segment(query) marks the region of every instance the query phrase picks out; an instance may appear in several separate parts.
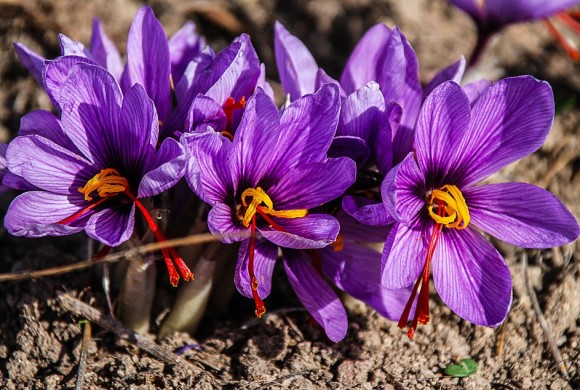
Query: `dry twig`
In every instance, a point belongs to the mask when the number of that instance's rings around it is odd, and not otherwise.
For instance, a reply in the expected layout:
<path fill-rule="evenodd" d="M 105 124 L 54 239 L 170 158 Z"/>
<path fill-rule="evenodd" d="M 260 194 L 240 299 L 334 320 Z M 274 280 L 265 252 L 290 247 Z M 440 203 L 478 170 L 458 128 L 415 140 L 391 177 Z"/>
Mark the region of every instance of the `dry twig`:
<path fill-rule="evenodd" d="M 104 314 L 91 306 L 65 293 L 58 293 L 58 299 L 64 309 L 78 316 L 86 318 L 90 321 L 100 326 L 106 330 L 133 344 L 142 350 L 154 356 L 164 362 L 173 365 L 178 365 L 194 374 L 201 374 L 201 369 L 191 364 L 191 363 L 159 345 L 152 340 L 145 336 L 137 334 L 117 320 Z M 197 363 L 211 369 L 216 369 L 216 367 L 209 366 L 202 360 L 195 357 L 190 357 Z"/>
<path fill-rule="evenodd" d="M 541 326 L 550 350 L 552 356 L 560 372 L 565 379 L 569 381 L 570 379 L 567 369 L 560 351 L 552 335 L 548 324 L 539 304 L 537 297 L 533 288 L 529 283 L 527 271 L 528 260 L 526 251 L 524 251 L 521 260 L 522 269 L 526 290 L 530 298 L 534 310 Z"/>
<path fill-rule="evenodd" d="M 92 335 L 91 323 L 85 320 L 81 322 L 84 324 L 82 341 L 77 374 L 77 381 L 75 386 L 75 390 L 83 390 L 84 375 L 86 368 L 86 361 L 88 350 Z"/>

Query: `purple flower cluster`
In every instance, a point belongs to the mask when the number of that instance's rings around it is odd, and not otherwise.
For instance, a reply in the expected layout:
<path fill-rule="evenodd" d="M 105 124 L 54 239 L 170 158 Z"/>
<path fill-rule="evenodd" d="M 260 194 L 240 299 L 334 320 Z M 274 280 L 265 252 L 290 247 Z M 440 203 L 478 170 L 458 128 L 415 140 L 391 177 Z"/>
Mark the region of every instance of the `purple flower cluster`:
<path fill-rule="evenodd" d="M 554 103 L 550 85 L 527 76 L 459 85 L 466 65 L 463 58 L 440 71 L 424 89 L 420 84 L 417 57 L 400 29 L 377 25 L 369 30 L 354 49 L 338 82 L 319 68 L 307 47 L 278 23 L 275 28 L 275 57 L 287 103 L 277 108 L 265 71 L 247 35 L 242 35 L 216 54 L 188 23 L 169 40 L 149 7 L 138 11 L 128 35 L 126 64 L 95 19 L 90 48 L 60 35 L 62 56 L 48 61 L 20 44 L 14 45 L 23 63 L 48 93 L 57 114 L 38 110 L 23 117 L 19 134 L 7 147 L 0 145 L 0 170 L 4 185 L 24 192 L 11 202 L 4 223 L 10 234 L 30 237 L 67 235 L 82 231 L 108 247 L 118 246 L 148 228 L 159 241 L 167 241 L 151 214 L 152 198 L 173 188 L 183 176 L 194 194 L 207 205 L 207 229 L 224 244 L 240 243 L 234 281 L 239 293 L 253 299 L 258 318 L 266 312 L 264 300 L 270 294 L 276 261 L 280 259 L 289 281 L 301 302 L 334 342 L 343 339 L 347 330 L 347 315 L 334 286 L 363 301 L 404 328 L 413 317 L 408 334 L 413 337 L 417 325 L 429 322 L 429 279 L 432 271 L 436 289 L 444 302 L 460 316 L 476 324 L 495 327 L 505 319 L 511 302 L 511 276 L 504 259 L 478 230 L 515 245 L 530 248 L 554 247 L 577 239 L 580 230 L 574 216 L 549 192 L 525 183 L 477 184 L 504 166 L 536 151 L 543 144 L 554 119 Z M 174 248 L 162 250 L 172 284 L 194 276 Z"/>

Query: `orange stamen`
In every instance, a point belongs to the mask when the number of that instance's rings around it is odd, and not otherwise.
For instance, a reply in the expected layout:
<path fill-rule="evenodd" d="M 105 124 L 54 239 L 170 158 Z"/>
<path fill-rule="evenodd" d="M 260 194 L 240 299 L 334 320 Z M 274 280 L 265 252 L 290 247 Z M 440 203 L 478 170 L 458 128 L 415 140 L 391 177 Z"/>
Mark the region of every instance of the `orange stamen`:
<path fill-rule="evenodd" d="M 543 21 L 547 28 L 550 33 L 559 45 L 565 50 L 567 55 L 575 62 L 580 60 L 580 52 L 569 43 L 564 37 L 556 28 L 550 20 L 546 19 Z"/>

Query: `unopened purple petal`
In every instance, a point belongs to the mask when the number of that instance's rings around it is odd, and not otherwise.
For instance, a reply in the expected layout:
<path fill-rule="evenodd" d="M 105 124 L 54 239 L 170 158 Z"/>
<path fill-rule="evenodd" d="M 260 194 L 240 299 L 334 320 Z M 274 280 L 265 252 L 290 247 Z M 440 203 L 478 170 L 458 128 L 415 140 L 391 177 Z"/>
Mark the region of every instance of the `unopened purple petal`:
<path fill-rule="evenodd" d="M 303 251 L 284 250 L 283 252 L 284 256 L 284 267 L 289 281 L 301 302 L 313 317 L 324 329 L 329 339 L 335 342 L 342 340 L 346 334 L 348 326 L 348 322 L 346 312 L 340 300 L 333 290 Z"/>
<path fill-rule="evenodd" d="M 9 145 L 6 156 L 8 169 L 14 174 L 22 177 L 31 184 L 44 190 L 66 195 L 78 192 L 78 187 L 83 187 L 86 183 L 96 172 L 89 162 L 82 157 L 60 146 L 45 138 L 35 135 L 30 136 L 21 136 L 14 139 Z"/>
<path fill-rule="evenodd" d="M 180 80 L 188 65 L 202 50 L 206 46 L 205 39 L 196 33 L 196 27 L 194 23 L 190 21 L 185 23 L 183 27 L 173 34 L 168 43 L 171 63 L 171 72 L 174 82 L 176 83 Z"/>
<path fill-rule="evenodd" d="M 294 101 L 300 97 L 315 92 L 315 82 L 318 66 L 313 56 L 303 43 L 296 37 L 288 32 L 284 26 L 280 23 L 276 21 L 275 26 L 274 48 L 276 61 L 281 83 L 285 93 L 290 96 L 290 101 Z"/>
<path fill-rule="evenodd" d="M 293 170 L 283 175 L 279 182 L 274 186 L 269 189 L 268 193 L 274 202 L 275 208 L 279 210 L 298 209 L 309 209 L 317 207 L 338 197 L 344 193 L 348 187 L 354 183 L 356 172 L 356 165 L 350 158 L 339 158 L 337 159 L 329 159 L 324 162 L 311 163 L 298 166 Z"/>
<path fill-rule="evenodd" d="M 367 162 L 371 154 L 371 150 L 365 141 L 358 137 L 350 136 L 336 136 L 334 139 L 328 151 L 328 157 L 332 158 L 347 157 L 355 161 L 357 167 L 363 167 Z"/>
<path fill-rule="evenodd" d="M 86 207 L 86 203 L 80 193 L 75 196 L 68 196 L 42 191 L 29 191 L 15 198 L 10 205 L 6 214 L 4 221 L 4 225 L 9 233 L 18 236 L 34 237 L 70 235 L 83 230 L 83 227 L 75 227 L 56 223 L 70 216 Z"/>
<path fill-rule="evenodd" d="M 187 118 L 185 124 L 185 131 L 190 132 L 205 132 L 209 126 L 214 130 L 219 132 L 227 128 L 227 119 L 222 107 L 211 98 L 200 94 L 194 98 L 188 112 Z"/>
<path fill-rule="evenodd" d="M 506 165 L 530 154 L 538 149 L 543 143 L 552 125 L 554 116 L 554 100 L 551 87 L 547 82 L 538 80 L 530 76 L 520 76 L 501 80 L 486 90 L 483 96 L 478 99 L 472 110 L 471 122 L 460 145 L 456 147 L 459 154 L 455 164 L 454 173 L 448 180 L 459 185 L 465 185 L 482 180 Z"/>
<path fill-rule="evenodd" d="M 479 228 L 497 238 L 514 245 L 527 248 L 546 248 L 559 246 L 575 240 L 580 233 L 577 221 L 567 208 L 554 195 L 543 189 L 527 183 L 503 183 L 480 186 L 468 189 L 463 192 L 469 208 L 472 223 Z"/>
<path fill-rule="evenodd" d="M 62 127 L 65 133 L 82 153 L 86 157 L 102 169 L 107 168 L 107 164 L 110 159 L 111 151 L 109 147 L 111 134 L 119 130 L 118 118 L 120 114 L 122 99 L 120 88 L 110 73 L 100 66 L 84 64 L 77 64 L 72 69 L 62 89 L 61 102 L 63 111 L 61 119 Z"/>
<path fill-rule="evenodd" d="M 493 246 L 479 233 L 470 228 L 461 231 L 454 229 L 444 229 L 441 235 L 433 257 L 432 265 L 435 287 L 441 298 L 447 306 L 461 317 L 475 324 L 494 327 L 500 324 L 506 317 L 512 301 L 512 285 L 510 272 L 505 261 Z"/>
<path fill-rule="evenodd" d="M 210 231 L 216 238 L 225 243 L 231 243 L 246 240 L 250 235 L 250 229 L 243 227 L 242 223 L 234 224 L 233 220 L 234 216 L 234 210 L 229 206 L 220 202 L 215 204 L 214 204 L 208 215 L 208 226 Z"/>
<path fill-rule="evenodd" d="M 399 223 L 395 223 L 391 229 L 384 246 L 382 258 L 382 284 L 385 288 L 392 289 L 404 288 L 414 283 L 419 276 L 425 264 L 427 249 L 430 237 L 431 237 L 434 224 L 427 221 L 409 226 Z"/>
<path fill-rule="evenodd" d="M 272 282 L 272 276 L 274 268 L 278 255 L 278 250 L 277 246 L 264 239 L 257 238 L 255 246 L 253 262 L 254 266 L 254 274 L 258 282 L 258 294 L 260 298 L 264 299 L 270 294 Z M 239 292 L 246 297 L 252 298 L 251 281 L 248 268 L 250 239 L 246 239 L 241 244 L 239 249 L 234 281 Z"/>
<path fill-rule="evenodd" d="M 118 82 L 120 80 L 123 69 L 123 64 L 118 50 L 114 43 L 111 41 L 105 33 L 99 18 L 93 18 L 91 41 L 90 49 L 93 59 L 110 72 Z"/>
<path fill-rule="evenodd" d="M 371 81 L 359 89 L 348 96 L 342 102 L 339 125 L 338 125 L 337 135 L 355 136 L 365 140 L 366 144 L 370 144 L 378 130 L 385 108 L 385 102 L 379 86 L 376 82 Z"/>
<path fill-rule="evenodd" d="M 46 59 L 37 53 L 31 50 L 25 46 L 17 42 L 16 41 L 13 45 L 21 63 L 31 74 L 40 86 L 44 86 L 43 74 L 43 70 Z"/>
<path fill-rule="evenodd" d="M 274 228 L 264 227 L 258 229 L 266 239 L 282 247 L 294 249 L 312 249 L 325 247 L 336 240 L 340 227 L 336 219 L 330 215 L 322 214 L 309 214 L 304 217 L 291 219 L 283 218 L 272 218 L 284 231 L 275 230 Z"/>
<path fill-rule="evenodd" d="M 465 71 L 466 63 L 465 57 L 462 57 L 445 68 L 444 68 L 438 72 L 424 89 L 424 97 L 426 97 L 438 86 L 442 83 L 446 81 L 453 81 L 458 84 L 460 84 Z"/>
<path fill-rule="evenodd" d="M 230 96 L 237 101 L 243 97 L 247 99 L 250 97 L 256 88 L 257 81 L 260 75 L 260 62 L 250 39 L 246 34 L 243 34 L 235 40 L 239 43 L 238 49 L 231 61 L 218 67 L 225 68 L 213 85 L 209 89 L 206 94 L 217 102 L 223 105 Z M 219 55 L 216 61 L 220 61 Z"/>
<path fill-rule="evenodd" d="M 151 8 L 143 6 L 136 15 L 130 29 L 127 44 L 127 74 L 130 82 L 127 88 L 136 83 L 142 84 L 150 97 L 154 102 L 160 119 L 164 121 L 171 104 L 170 78 L 171 67 L 168 42 L 162 26 L 155 16 Z"/>
<path fill-rule="evenodd" d="M 130 207 L 128 206 L 113 208 L 107 208 L 92 215 L 87 222 L 85 229 L 88 236 L 106 245 L 113 247 L 117 246 L 126 241 L 132 236 L 134 227 L 135 213 L 135 204 Z"/>
<path fill-rule="evenodd" d="M 373 141 L 371 142 L 372 158 L 376 165 L 378 170 L 383 176 L 387 174 L 394 164 L 399 162 L 405 157 L 400 150 L 395 151 L 393 145 L 393 135 L 399 131 L 400 127 L 400 122 L 402 114 L 402 107 L 393 102 L 387 105 L 384 113 L 380 117 L 378 129 Z M 408 131 L 405 128 L 400 131 Z"/>

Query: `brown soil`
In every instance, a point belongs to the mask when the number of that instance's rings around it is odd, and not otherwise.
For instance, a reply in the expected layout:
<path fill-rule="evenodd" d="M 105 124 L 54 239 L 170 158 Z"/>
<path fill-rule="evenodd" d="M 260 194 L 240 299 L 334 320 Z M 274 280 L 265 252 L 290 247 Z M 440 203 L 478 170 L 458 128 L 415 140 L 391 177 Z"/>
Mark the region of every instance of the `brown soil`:
<path fill-rule="evenodd" d="M 413 342 L 400 329 L 360 303 L 347 299 L 350 321 L 348 336 L 336 345 L 326 339 L 323 332 L 311 323 L 307 311 L 291 308 L 300 306 L 282 276 L 275 283 L 279 290 L 267 301 L 269 313 L 260 320 L 253 319 L 251 301 L 235 296 L 224 314 L 207 316 L 195 338 L 181 333 L 157 342 L 170 351 L 188 344 L 199 344 L 180 355 L 194 364 L 193 369 L 164 362 L 94 324 L 85 373 L 84 388 L 370 388 L 405 389 L 450 388 L 482 389 L 549 388 L 580 388 L 580 249 L 577 242 L 554 250 L 528 251 L 529 265 L 522 269 L 522 250 L 495 241 L 511 267 L 514 284 L 514 303 L 506 323 L 497 330 L 471 325 L 451 312 L 432 291 L 431 324 L 420 328 Z M 442 0 L 375 1 L 371 0 L 300 0 L 294 2 L 257 0 L 176 1 L 152 0 L 150 4 L 170 34 L 191 18 L 217 50 L 242 31 L 249 33 L 273 80 L 276 76 L 272 47 L 273 22 L 277 19 L 302 38 L 328 73 L 336 77 L 360 35 L 376 22 L 399 25 L 419 55 L 422 81 L 427 81 L 437 69 L 468 53 L 475 40 L 475 30 L 469 19 Z M 56 277 L 0 283 L 0 388 L 60 388 L 75 387 L 82 335 L 78 317 L 69 313 L 57 299 L 57 293 L 65 291 L 105 313 L 108 309 L 101 285 L 102 267 L 97 267 Z M 553 42 L 541 23 L 513 26 L 500 35 L 484 56 L 482 67 L 487 74 L 533 74 L 553 84 L 559 110 L 550 138 L 538 152 L 502 170 L 495 179 L 532 182 L 549 189 L 567 204 L 577 218 L 580 214 L 580 109 L 580 71 Z M 20 65 L 10 43 L 19 41 L 51 58 L 58 54 L 57 34 L 61 32 L 88 44 L 92 17 L 99 15 L 108 33 L 124 51 L 127 30 L 140 2 L 123 0 L 82 2 L 70 0 L 0 0 L 0 141 L 6 142 L 16 135 L 20 117 L 32 109 L 50 109 L 49 99 Z M 86 241 L 82 235 L 67 238 L 17 239 L 2 231 L 0 238 L 0 274 L 72 264 L 86 258 Z M 555 344 L 560 351 L 570 377 L 566 380 L 559 372 L 524 279 L 524 271 L 529 275 L 528 285 L 535 291 Z M 155 332 L 176 295 L 160 271 L 150 331 Z M 478 373 L 464 379 L 444 375 L 444 367 L 465 357 L 478 361 Z M 12 194 L 3 196 L 0 206 L 3 214 Z"/>

